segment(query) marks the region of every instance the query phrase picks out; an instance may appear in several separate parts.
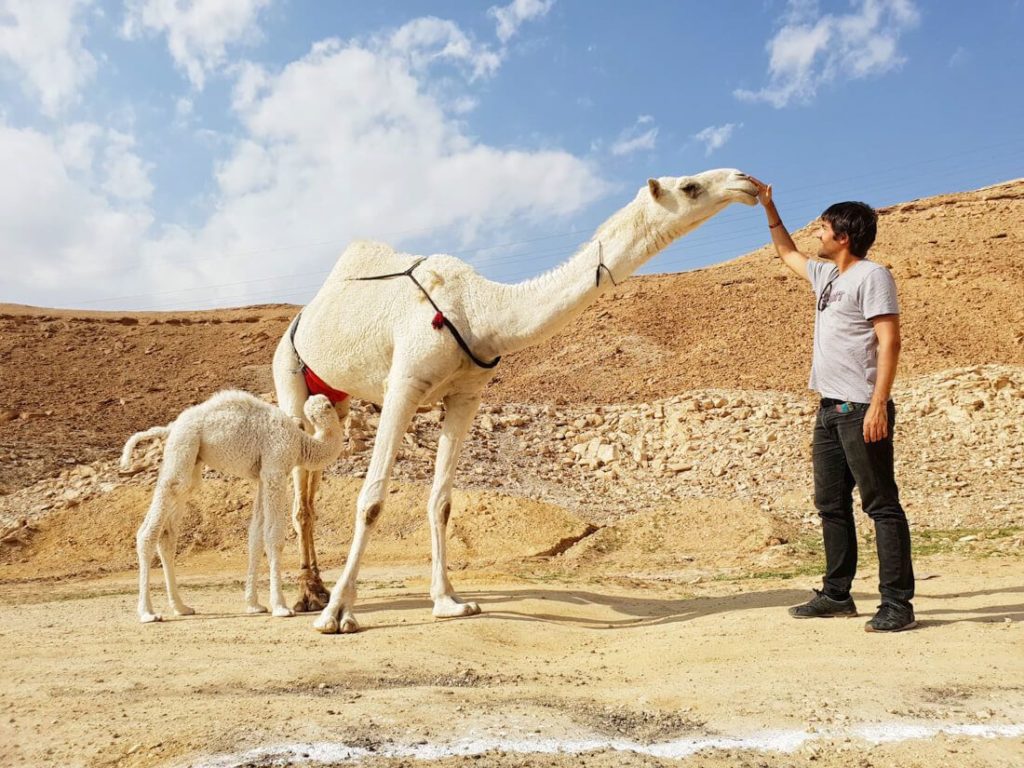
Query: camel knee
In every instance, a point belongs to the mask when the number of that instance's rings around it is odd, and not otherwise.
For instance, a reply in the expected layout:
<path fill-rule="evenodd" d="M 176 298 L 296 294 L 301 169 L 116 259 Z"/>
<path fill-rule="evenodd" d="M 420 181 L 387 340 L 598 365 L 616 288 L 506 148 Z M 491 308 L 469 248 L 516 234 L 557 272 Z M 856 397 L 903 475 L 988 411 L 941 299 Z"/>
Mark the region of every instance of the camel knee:
<path fill-rule="evenodd" d="M 382 503 L 380 502 L 373 503 L 362 512 L 362 519 L 367 528 L 371 528 L 375 525 L 382 510 Z"/>
<path fill-rule="evenodd" d="M 292 520 L 296 533 L 301 534 L 303 530 L 307 530 L 312 527 L 315 522 L 315 510 L 312 504 L 302 503 L 298 503 L 293 507 L 292 514 Z"/>

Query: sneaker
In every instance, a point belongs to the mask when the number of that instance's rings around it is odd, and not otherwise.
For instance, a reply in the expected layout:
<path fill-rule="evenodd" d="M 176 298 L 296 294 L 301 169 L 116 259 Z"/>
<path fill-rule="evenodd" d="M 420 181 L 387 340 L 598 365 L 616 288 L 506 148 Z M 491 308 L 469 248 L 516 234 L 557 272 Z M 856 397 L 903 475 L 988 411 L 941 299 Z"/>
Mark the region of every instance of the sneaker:
<path fill-rule="evenodd" d="M 842 600 L 836 600 L 829 597 L 819 590 L 814 589 L 815 596 L 806 603 L 789 608 L 789 614 L 795 618 L 819 618 L 842 617 L 857 617 L 857 610 L 852 597 Z"/>
<path fill-rule="evenodd" d="M 865 632 L 897 632 L 911 629 L 917 626 L 913 609 L 910 604 L 901 604 L 885 602 L 878 606 L 878 611 L 872 619 L 865 624 Z"/>

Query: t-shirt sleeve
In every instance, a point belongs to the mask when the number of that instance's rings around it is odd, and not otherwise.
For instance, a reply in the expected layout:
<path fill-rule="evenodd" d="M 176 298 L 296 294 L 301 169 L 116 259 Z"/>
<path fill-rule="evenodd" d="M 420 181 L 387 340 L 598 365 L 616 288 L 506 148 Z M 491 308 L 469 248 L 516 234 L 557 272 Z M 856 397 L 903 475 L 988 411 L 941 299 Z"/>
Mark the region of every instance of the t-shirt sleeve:
<path fill-rule="evenodd" d="M 827 280 L 828 271 L 831 269 L 831 265 L 823 262 L 808 259 L 806 265 L 807 275 L 810 281 L 814 295 L 819 295 Z"/>
<path fill-rule="evenodd" d="M 865 320 L 884 315 L 899 314 L 899 309 L 896 285 L 891 273 L 886 268 L 878 268 L 871 271 L 862 284 L 861 306 Z"/>

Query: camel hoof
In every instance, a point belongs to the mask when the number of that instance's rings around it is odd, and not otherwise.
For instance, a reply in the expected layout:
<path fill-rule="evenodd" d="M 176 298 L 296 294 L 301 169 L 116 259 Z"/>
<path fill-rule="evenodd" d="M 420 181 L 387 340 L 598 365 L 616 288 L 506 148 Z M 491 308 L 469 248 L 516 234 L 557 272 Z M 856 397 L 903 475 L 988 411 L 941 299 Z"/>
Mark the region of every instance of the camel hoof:
<path fill-rule="evenodd" d="M 158 614 L 148 613 L 140 613 L 139 617 L 140 623 L 151 623 L 162 622 L 163 620 L 162 616 Z"/>
<path fill-rule="evenodd" d="M 281 605 L 274 608 L 272 614 L 275 617 L 281 618 L 288 617 L 292 617 L 295 615 L 293 611 L 286 606 Z"/>
<path fill-rule="evenodd" d="M 322 634 L 335 634 L 339 633 L 339 625 L 337 620 L 334 616 L 321 614 L 313 625 L 316 630 Z"/>
<path fill-rule="evenodd" d="M 294 605 L 294 611 L 299 612 L 307 612 L 322 611 L 328 604 L 330 600 L 330 594 L 325 588 L 318 574 L 314 574 L 307 569 L 303 571 L 299 578 L 299 586 L 300 598 Z"/>
<path fill-rule="evenodd" d="M 179 616 L 190 616 L 196 614 L 196 610 L 186 605 L 183 605 L 174 609 L 175 614 Z"/>
<path fill-rule="evenodd" d="M 323 610 L 329 601 L 329 594 L 321 598 L 307 594 L 303 594 L 293 605 L 293 609 L 295 613 L 299 613 L 318 612 Z"/>
<path fill-rule="evenodd" d="M 349 615 L 342 620 L 339 630 L 341 634 L 353 634 L 359 631 L 359 624 L 353 616 Z"/>
<path fill-rule="evenodd" d="M 435 618 L 451 618 L 462 617 L 480 614 L 481 610 L 479 604 L 475 602 L 457 602 L 451 599 L 447 599 L 436 602 L 432 613 Z"/>
<path fill-rule="evenodd" d="M 267 613 L 268 609 L 262 605 L 256 604 L 247 606 L 246 613 L 251 615 Z"/>

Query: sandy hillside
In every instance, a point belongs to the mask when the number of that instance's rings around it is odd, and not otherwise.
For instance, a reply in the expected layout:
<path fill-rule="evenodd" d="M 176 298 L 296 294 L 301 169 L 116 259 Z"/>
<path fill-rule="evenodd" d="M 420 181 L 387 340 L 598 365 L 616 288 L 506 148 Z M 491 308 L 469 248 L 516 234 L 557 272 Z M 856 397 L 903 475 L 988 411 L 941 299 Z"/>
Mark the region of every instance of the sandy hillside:
<path fill-rule="evenodd" d="M 123 475 L 113 463 L 125 438 L 228 385 L 271 396 L 270 354 L 297 307 L 269 306 L 192 313 L 100 313 L 0 306 L 0 766 L 580 766 L 799 766 L 1018 766 L 1024 763 L 1024 272 L 1024 180 L 981 190 L 909 202 L 884 210 L 874 258 L 891 266 L 900 285 L 905 341 L 898 386 L 897 465 L 914 539 L 919 630 L 885 638 L 861 630 L 877 604 L 873 531 L 860 517 L 861 568 L 854 586 L 860 619 L 794 622 L 784 608 L 805 599 L 821 574 L 820 536 L 809 493 L 811 396 L 806 390 L 812 297 L 763 250 L 700 272 L 630 279 L 549 344 L 507 358 L 470 433 L 456 480 L 449 544 L 453 583 L 485 612 L 467 620 L 435 621 L 429 616 L 429 533 L 424 510 L 442 413 L 437 408 L 418 414 L 404 439 L 386 508 L 365 559 L 357 614 L 365 630 L 353 636 L 321 637 L 308 615 L 287 619 L 245 615 L 242 584 L 251 488 L 210 471 L 185 515 L 178 563 L 184 596 L 198 614 L 143 627 L 136 622 L 134 534 L 153 490 L 160 444 L 141 452 L 137 471 Z M 351 512 L 372 447 L 377 410 L 357 402 L 350 428 L 350 455 L 328 471 L 319 499 L 318 548 L 329 584 L 338 576 L 352 531 Z M 286 549 L 286 576 L 296 567 L 293 533 Z M 164 610 L 158 568 L 153 582 L 155 605 Z"/>
<path fill-rule="evenodd" d="M 187 313 L 100 313 L 0 305 L 0 489 L 14 487 L 64 466 L 98 458 L 133 431 L 169 421 L 178 411 L 226 386 L 239 386 L 259 393 L 273 390 L 268 367 L 275 346 L 297 307 L 275 306 Z M 631 278 L 626 285 L 590 307 L 581 319 L 550 342 L 509 357 L 485 394 L 489 403 L 586 403 L 649 402 L 693 389 L 722 388 L 804 392 L 809 362 L 812 300 L 802 282 L 762 250 L 729 263 L 689 273 Z M 899 282 L 904 328 L 903 377 L 981 363 L 1024 363 L 1024 180 L 976 191 L 919 200 L 881 210 L 880 235 L 871 257 L 892 267 Z M 813 250 L 814 240 L 804 230 L 795 235 L 798 244 Z"/>

